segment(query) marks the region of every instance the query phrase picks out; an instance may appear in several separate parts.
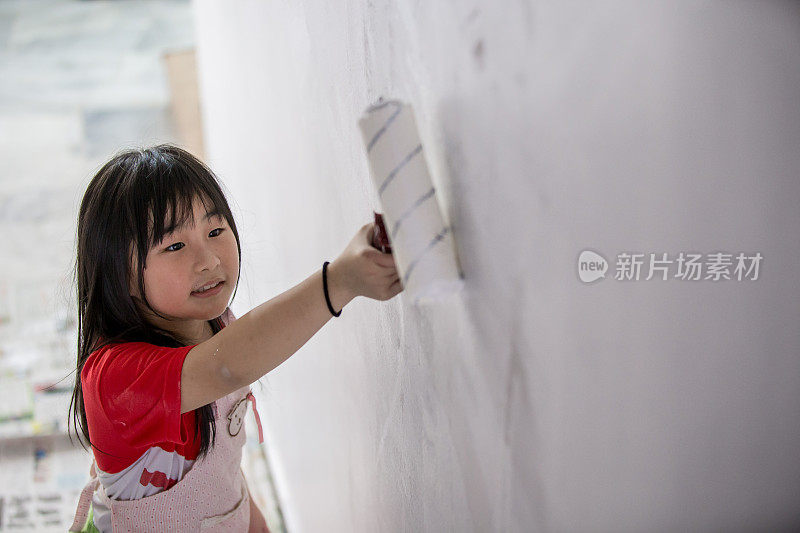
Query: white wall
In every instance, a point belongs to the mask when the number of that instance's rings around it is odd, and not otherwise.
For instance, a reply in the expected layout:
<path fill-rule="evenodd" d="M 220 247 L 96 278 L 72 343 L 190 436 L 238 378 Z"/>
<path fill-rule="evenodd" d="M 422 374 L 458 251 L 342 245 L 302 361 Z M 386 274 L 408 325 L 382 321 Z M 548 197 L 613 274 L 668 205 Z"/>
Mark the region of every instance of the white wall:
<path fill-rule="evenodd" d="M 241 313 L 296 284 L 339 253 L 378 206 L 357 126 L 362 110 L 381 95 L 413 102 L 437 192 L 453 228 L 468 286 L 464 294 L 427 308 L 414 309 L 400 296 L 386 303 L 358 298 L 285 363 L 267 376 L 260 397 L 290 531 L 616 531 L 774 529 L 798 525 L 800 422 L 800 288 L 793 270 L 799 264 L 800 194 L 800 8 L 796 3 L 484 2 L 219 2 L 196 0 L 197 42 L 209 162 L 231 189 L 244 239 L 244 275 L 234 310 Z M 613 263 L 618 253 L 761 253 L 764 258 L 756 281 L 614 280 L 584 286 L 576 275 L 576 257 L 585 247 L 599 251 Z"/>

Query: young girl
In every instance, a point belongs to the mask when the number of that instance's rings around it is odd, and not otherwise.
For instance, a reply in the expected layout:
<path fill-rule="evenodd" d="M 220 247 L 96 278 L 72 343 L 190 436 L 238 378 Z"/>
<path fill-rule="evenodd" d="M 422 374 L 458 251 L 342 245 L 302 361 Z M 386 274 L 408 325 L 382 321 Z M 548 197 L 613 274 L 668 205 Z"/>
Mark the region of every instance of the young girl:
<path fill-rule="evenodd" d="M 170 144 L 119 153 L 99 170 L 87 188 L 79 212 L 76 272 L 78 292 L 78 348 L 76 381 L 70 411 L 80 438 L 92 447 L 94 461 L 70 531 L 268 531 L 263 516 L 251 499 L 240 465 L 245 434 L 242 424 L 249 400 L 262 430 L 249 385 L 289 358 L 352 299 L 361 295 L 384 302 L 402 291 L 393 256 L 371 247 L 372 223 L 362 226 L 340 256 L 294 287 L 251 310 L 236 320 L 228 307 L 239 281 L 241 252 L 239 236 L 228 204 L 214 173 L 189 153 Z"/>

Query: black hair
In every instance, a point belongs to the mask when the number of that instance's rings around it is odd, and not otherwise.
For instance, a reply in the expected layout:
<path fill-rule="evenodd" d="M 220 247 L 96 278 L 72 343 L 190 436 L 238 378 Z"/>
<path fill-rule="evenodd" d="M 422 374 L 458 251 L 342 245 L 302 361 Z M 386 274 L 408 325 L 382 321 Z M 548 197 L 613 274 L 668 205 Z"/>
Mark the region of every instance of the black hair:
<path fill-rule="evenodd" d="M 187 151 L 171 144 L 161 144 L 156 146 L 119 152 L 99 169 L 89 184 L 80 205 L 77 230 L 77 250 L 74 274 L 77 282 L 78 334 L 75 384 L 69 409 L 68 426 L 71 418 L 80 443 L 85 448 L 84 441 L 96 449 L 90 440 L 81 384 L 81 372 L 88 357 L 96 350 L 110 344 L 139 341 L 166 347 L 186 346 L 171 333 L 148 322 L 129 293 L 130 281 L 138 284 L 139 292 L 146 307 L 159 316 L 149 303 L 145 294 L 143 273 L 149 248 L 158 244 L 170 229 L 182 225 L 193 217 L 193 201 L 197 198 L 225 218 L 236 239 L 239 261 L 236 288 L 241 274 L 241 247 L 238 233 L 230 208 L 216 176 L 206 165 Z M 195 409 L 196 432 L 195 439 L 200 438 L 199 457 L 205 456 L 214 444 L 216 431 L 211 403 Z M 222 328 L 221 318 L 209 320 L 214 335 Z M 131 272 L 135 258 L 136 272 Z"/>

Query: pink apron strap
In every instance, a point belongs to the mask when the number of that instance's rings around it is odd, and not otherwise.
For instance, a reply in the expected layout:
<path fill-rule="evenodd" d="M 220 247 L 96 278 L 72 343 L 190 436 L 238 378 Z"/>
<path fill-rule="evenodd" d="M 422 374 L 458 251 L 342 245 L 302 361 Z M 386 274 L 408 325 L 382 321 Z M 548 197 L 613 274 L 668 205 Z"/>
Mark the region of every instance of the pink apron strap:
<path fill-rule="evenodd" d="M 263 430 L 259 414 L 256 405 L 256 401 L 254 396 L 250 390 L 245 397 L 251 401 L 259 433 L 259 442 L 263 444 Z M 225 326 L 236 320 L 236 318 L 231 309 L 228 307 L 220 318 Z"/>
<path fill-rule="evenodd" d="M 256 401 L 254 396 L 250 390 L 246 396 L 250 401 L 252 403 L 253 411 L 257 425 L 258 429 L 259 437 L 259 442 L 262 443 L 264 442 L 263 436 L 263 432 L 259 414 L 256 407 Z"/>
<path fill-rule="evenodd" d="M 91 506 L 93 494 L 99 482 L 98 478 L 94 477 L 84 487 L 80 495 L 74 521 L 69 530 L 71 532 L 78 532 L 82 531 L 87 519 L 90 506 Z"/>

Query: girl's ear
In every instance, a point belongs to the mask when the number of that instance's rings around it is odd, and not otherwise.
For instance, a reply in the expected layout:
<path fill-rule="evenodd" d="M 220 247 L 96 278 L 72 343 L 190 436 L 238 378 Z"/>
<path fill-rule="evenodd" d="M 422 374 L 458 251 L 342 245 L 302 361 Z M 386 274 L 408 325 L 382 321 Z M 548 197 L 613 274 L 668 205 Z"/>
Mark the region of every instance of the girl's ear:
<path fill-rule="evenodd" d="M 128 274 L 128 291 L 131 296 L 141 298 L 139 291 L 137 278 L 138 274 L 138 259 L 132 245 L 129 249 L 129 262 L 130 268 Z"/>
<path fill-rule="evenodd" d="M 138 282 L 135 278 L 135 271 L 131 274 L 131 278 L 129 281 L 128 288 L 128 292 L 130 296 L 134 299 L 142 300 L 142 297 L 139 290 Z"/>
<path fill-rule="evenodd" d="M 133 263 L 129 271 L 128 276 L 128 291 L 131 296 L 135 297 L 139 296 L 137 284 L 135 280 L 136 274 L 136 270 L 135 263 Z"/>
<path fill-rule="evenodd" d="M 140 299 L 141 297 L 139 293 L 138 288 L 135 283 L 130 283 L 129 286 L 129 291 L 128 291 L 130 296 L 135 299 L 138 298 Z"/>

